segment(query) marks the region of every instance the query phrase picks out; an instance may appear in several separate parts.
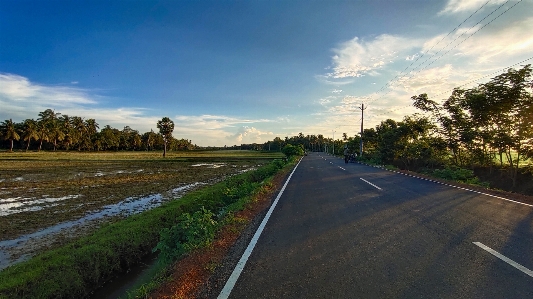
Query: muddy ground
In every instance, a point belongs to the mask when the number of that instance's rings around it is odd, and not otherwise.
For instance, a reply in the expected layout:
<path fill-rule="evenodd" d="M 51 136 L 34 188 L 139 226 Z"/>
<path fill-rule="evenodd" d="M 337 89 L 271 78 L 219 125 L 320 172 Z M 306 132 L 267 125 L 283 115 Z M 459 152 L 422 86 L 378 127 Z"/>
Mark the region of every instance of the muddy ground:
<path fill-rule="evenodd" d="M 269 161 L 252 159 L 230 159 L 226 162 L 219 160 L 215 162 L 205 161 L 185 161 L 177 159 L 157 160 L 46 160 L 15 159 L 0 162 L 0 270 L 11 264 L 28 258 L 40 252 L 60 246 L 73 239 L 89 233 L 103 224 L 119 220 L 130 215 L 159 205 L 163 202 L 176 199 L 191 190 L 220 181 L 229 176 L 253 169 Z"/>

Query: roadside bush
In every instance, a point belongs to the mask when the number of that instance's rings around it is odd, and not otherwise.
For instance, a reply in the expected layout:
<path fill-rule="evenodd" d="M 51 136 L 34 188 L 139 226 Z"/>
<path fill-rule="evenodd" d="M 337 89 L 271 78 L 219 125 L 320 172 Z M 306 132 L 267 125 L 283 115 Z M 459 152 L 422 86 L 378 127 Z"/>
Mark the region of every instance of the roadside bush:
<path fill-rule="evenodd" d="M 479 185 L 486 187 L 488 187 L 488 183 L 482 182 L 474 175 L 474 171 L 472 170 L 454 167 L 445 167 L 447 168 L 433 170 L 431 174 L 436 177 L 454 181 L 470 184 Z"/>
<path fill-rule="evenodd" d="M 203 208 L 193 214 L 185 213 L 178 217 L 178 223 L 170 228 L 163 229 L 160 233 L 160 240 L 153 252 L 159 251 L 161 258 L 164 263 L 168 263 L 195 249 L 209 245 L 214 238 L 218 222 L 214 219 L 215 215 L 210 211 Z"/>
<path fill-rule="evenodd" d="M 304 149 L 300 146 L 294 146 L 290 144 L 288 144 L 283 147 L 282 151 L 287 157 L 298 156 L 302 156 L 304 153 Z"/>

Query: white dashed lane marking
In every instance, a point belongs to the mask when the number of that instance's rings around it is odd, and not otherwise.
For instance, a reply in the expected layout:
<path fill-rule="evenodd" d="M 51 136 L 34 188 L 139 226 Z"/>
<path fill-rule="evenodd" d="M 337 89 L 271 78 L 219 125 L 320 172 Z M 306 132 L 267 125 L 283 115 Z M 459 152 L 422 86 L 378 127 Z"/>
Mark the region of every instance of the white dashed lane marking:
<path fill-rule="evenodd" d="M 488 252 L 505 262 L 517 269 L 530 276 L 531 277 L 533 277 L 533 271 L 532 271 L 525 267 L 510 259 L 494 250 L 487 246 L 479 242 L 473 242 L 473 244 L 474 244 Z"/>
<path fill-rule="evenodd" d="M 362 178 L 359 178 L 362 180 L 372 186 L 376 188 L 377 189 L 382 190 L 382 188 L 378 187 L 378 186 Z"/>

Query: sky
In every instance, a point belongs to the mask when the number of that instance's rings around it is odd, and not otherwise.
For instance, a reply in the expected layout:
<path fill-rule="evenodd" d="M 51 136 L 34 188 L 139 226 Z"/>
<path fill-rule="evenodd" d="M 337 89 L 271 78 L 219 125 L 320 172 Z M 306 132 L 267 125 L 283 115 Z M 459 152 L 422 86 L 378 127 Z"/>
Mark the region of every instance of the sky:
<path fill-rule="evenodd" d="M 106 124 L 119 129 L 128 126 L 142 133 L 157 129 L 156 122 L 164 117 L 170 117 L 175 123 L 174 137 L 188 139 L 200 146 L 238 145 L 244 143 L 262 143 L 278 137 L 313 134 L 338 139 L 345 133 L 354 137 L 361 129 L 361 107 L 364 103 L 364 127 L 373 127 L 389 117 L 398 121 L 417 111 L 412 106 L 411 96 L 426 93 L 433 100 L 445 100 L 455 87 L 470 88 L 487 81 L 511 67 L 518 68 L 533 61 L 533 0 L 362 0 L 342 1 L 334 0 L 146 1 L 142 0 L 116 1 L 0 0 L 0 120 L 11 119 L 19 123 L 28 118 L 38 119 L 38 112 L 51 109 L 58 113 L 95 119 L 102 129 Z"/>

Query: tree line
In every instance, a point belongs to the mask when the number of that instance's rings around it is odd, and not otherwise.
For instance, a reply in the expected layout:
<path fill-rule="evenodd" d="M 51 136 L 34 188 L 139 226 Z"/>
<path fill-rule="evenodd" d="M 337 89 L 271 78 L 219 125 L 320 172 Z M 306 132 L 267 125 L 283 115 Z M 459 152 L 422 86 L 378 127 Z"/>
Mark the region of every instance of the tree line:
<path fill-rule="evenodd" d="M 470 89 L 455 88 L 449 98 L 438 102 L 431 99 L 424 93 L 412 97 L 413 106 L 421 111 L 404 117 L 402 121 L 387 119 L 372 128 L 364 129 L 363 134 L 352 136 L 342 132 L 342 139 L 334 139 L 321 135 L 305 135 L 301 132 L 296 136 L 282 138 L 278 137 L 264 143 L 258 143 L 208 148 L 213 149 L 227 149 L 281 151 L 288 145 L 301 147 L 308 151 L 324 151 L 340 156 L 346 145 L 351 152 L 360 154 L 360 158 L 380 164 L 392 164 L 408 170 L 433 169 L 451 167 L 466 168 L 483 167 L 491 170 L 496 167 L 508 170 L 515 186 L 517 176 L 523 162 L 533 158 L 533 73 L 530 63 L 517 70 L 511 68 L 487 82 Z M 58 114 L 48 109 L 40 113 L 38 120 L 28 119 L 19 124 L 6 119 L 0 126 L 0 133 L 5 141 L 4 147 L 30 149 L 97 150 L 164 150 L 167 143 L 172 151 L 199 148 L 189 140 L 172 138 L 173 123 L 164 123 L 165 118 L 158 123 L 159 133 L 151 131 L 141 134 L 127 126 L 120 130 L 107 126 L 100 130 L 95 120 Z M 359 153 L 359 147 L 362 138 L 365 152 Z M 162 128 L 171 133 L 163 134 Z"/>
<path fill-rule="evenodd" d="M 426 93 L 411 97 L 413 104 L 421 113 L 405 116 L 401 122 L 388 118 L 373 128 L 364 129 L 362 134 L 350 137 L 344 132 L 341 139 L 326 138 L 322 135 L 304 135 L 300 132 L 297 136 L 274 139 L 262 145 L 262 149 L 281 150 L 285 144 L 302 145 L 309 151 L 326 151 L 340 156 L 346 145 L 352 153 L 362 154 L 362 158 L 371 162 L 384 165 L 391 164 L 409 170 L 453 168 L 484 168 L 491 172 L 494 167 L 507 170 L 515 187 L 517 180 L 517 176 L 520 170 L 533 172 L 533 167 L 523 167 L 523 162 L 533 158 L 533 73 L 530 63 L 517 70 L 512 68 L 493 78 L 488 82 L 469 89 L 455 88 L 450 97 L 438 102 L 429 98 Z M 361 137 L 363 138 L 364 152 L 359 152 Z"/>
<path fill-rule="evenodd" d="M 55 150 L 100 151 L 140 151 L 162 150 L 166 153 L 167 145 L 170 150 L 191 150 L 197 147 L 190 140 L 184 139 L 177 139 L 172 136 L 174 125 L 172 121 L 166 117 L 159 121 L 157 125 L 159 132 L 150 131 L 142 134 L 126 125 L 121 131 L 106 124 L 101 130 L 95 119 L 74 116 L 58 113 L 51 109 L 47 109 L 39 113 L 37 119 L 27 119 L 20 123 L 14 122 L 10 119 L 0 123 L 0 137 L 5 142 L 1 145 L 11 151 L 15 149 L 34 150 Z"/>

